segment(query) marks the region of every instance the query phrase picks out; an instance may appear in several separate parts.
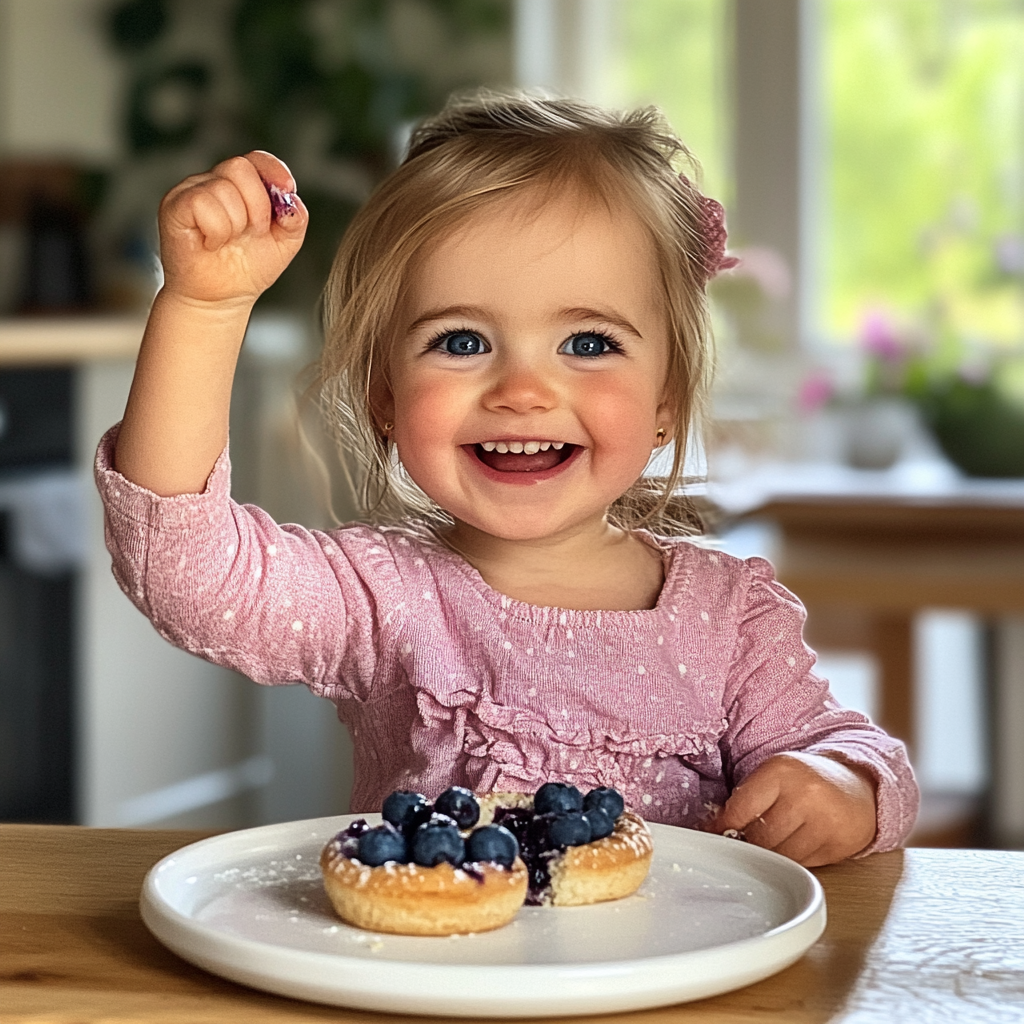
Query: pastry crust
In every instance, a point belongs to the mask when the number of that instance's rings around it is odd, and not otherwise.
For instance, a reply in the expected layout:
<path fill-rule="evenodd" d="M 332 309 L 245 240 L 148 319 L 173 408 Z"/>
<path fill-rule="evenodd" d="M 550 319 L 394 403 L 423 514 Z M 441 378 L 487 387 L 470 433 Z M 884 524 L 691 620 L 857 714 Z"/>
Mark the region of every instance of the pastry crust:
<path fill-rule="evenodd" d="M 470 871 L 444 863 L 431 868 L 410 864 L 390 863 L 372 868 L 342 854 L 339 844 L 333 840 L 323 850 L 320 860 L 326 891 L 338 915 L 347 922 L 370 931 L 410 935 L 447 935 L 491 930 L 510 922 L 523 904 L 529 877 L 525 866 L 519 858 L 510 869 L 490 864 L 475 864 Z"/>

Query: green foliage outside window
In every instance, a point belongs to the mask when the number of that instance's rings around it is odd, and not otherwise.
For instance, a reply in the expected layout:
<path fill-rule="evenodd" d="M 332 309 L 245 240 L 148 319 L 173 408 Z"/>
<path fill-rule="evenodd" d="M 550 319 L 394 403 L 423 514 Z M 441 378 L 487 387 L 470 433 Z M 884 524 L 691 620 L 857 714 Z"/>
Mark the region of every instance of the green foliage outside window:
<path fill-rule="evenodd" d="M 886 310 L 897 322 L 918 327 L 940 345 L 1007 347 L 1024 341 L 1024 237 L 1024 6 L 1011 0 L 823 0 L 821 65 L 825 88 L 827 218 L 822 312 L 826 333 L 837 339 L 855 335 L 869 309 Z"/>
<path fill-rule="evenodd" d="M 625 107 L 653 103 L 660 107 L 703 168 L 703 187 L 710 194 L 728 204 L 731 184 L 729 134 L 731 126 L 727 93 L 730 16 L 728 3 L 718 0 L 628 0 L 615 5 L 615 39 L 616 47 L 611 94 Z"/>

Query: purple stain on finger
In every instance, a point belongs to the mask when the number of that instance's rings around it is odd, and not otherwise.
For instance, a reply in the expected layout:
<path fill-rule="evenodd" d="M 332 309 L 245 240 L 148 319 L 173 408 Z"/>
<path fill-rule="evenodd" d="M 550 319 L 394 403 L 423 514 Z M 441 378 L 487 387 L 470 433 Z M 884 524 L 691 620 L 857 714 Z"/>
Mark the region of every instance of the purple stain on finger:
<path fill-rule="evenodd" d="M 298 197 L 297 193 L 284 191 L 275 185 L 264 182 L 267 191 L 270 198 L 274 219 L 279 221 L 286 217 L 294 216 L 298 209 L 296 201 Z"/>

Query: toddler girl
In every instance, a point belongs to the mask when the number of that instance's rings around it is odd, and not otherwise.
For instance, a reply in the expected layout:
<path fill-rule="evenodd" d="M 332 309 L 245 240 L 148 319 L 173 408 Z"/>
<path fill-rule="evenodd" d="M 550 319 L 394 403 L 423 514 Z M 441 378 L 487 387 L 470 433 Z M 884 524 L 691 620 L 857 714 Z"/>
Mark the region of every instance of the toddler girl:
<path fill-rule="evenodd" d="M 894 846 L 904 839 L 916 814 L 917 790 L 902 745 L 832 699 L 800 637 L 804 611 L 761 559 L 739 560 L 681 538 L 674 511 L 683 451 L 709 376 L 706 282 L 724 263 L 722 210 L 673 167 L 686 151 L 653 109 L 619 116 L 577 102 L 491 95 L 454 104 L 415 131 L 406 161 L 377 190 L 346 232 L 326 289 L 322 379 L 326 410 L 338 421 L 345 455 L 360 458 L 366 514 L 378 523 L 323 532 L 278 525 L 259 509 L 230 502 L 227 445 L 230 382 L 252 304 L 288 264 L 302 242 L 307 216 L 287 167 L 265 152 L 232 159 L 173 188 L 159 211 L 165 284 L 154 302 L 124 420 L 100 444 L 97 467 L 116 579 L 170 642 L 266 684 L 301 681 L 335 703 L 355 742 L 354 811 L 375 810 L 393 789 L 531 790 L 549 780 L 614 787 L 647 819 L 685 826 L 744 830 L 750 840 L 812 866 Z M 643 475 L 652 453 L 674 441 L 671 471 L 661 480 Z"/>

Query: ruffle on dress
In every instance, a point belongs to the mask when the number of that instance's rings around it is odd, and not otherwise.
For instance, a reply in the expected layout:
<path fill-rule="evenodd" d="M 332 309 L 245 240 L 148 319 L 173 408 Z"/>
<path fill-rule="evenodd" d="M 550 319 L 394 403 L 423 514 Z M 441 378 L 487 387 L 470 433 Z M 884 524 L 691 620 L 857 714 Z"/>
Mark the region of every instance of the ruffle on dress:
<path fill-rule="evenodd" d="M 721 763 L 717 742 L 724 726 L 721 720 L 707 722 L 695 729 L 690 718 L 686 729 L 656 733 L 613 720 L 598 721 L 591 715 L 579 722 L 551 711 L 495 703 L 482 685 L 473 691 L 462 683 L 443 690 L 420 689 L 415 697 L 420 720 L 413 728 L 411 738 L 413 750 L 436 751 L 438 732 L 445 734 L 449 749 L 465 758 L 461 768 L 468 784 L 478 791 L 505 790 L 534 790 L 549 780 L 569 782 L 584 790 L 606 784 L 621 790 L 631 805 L 639 805 L 658 766 L 668 757 L 684 763 Z"/>

